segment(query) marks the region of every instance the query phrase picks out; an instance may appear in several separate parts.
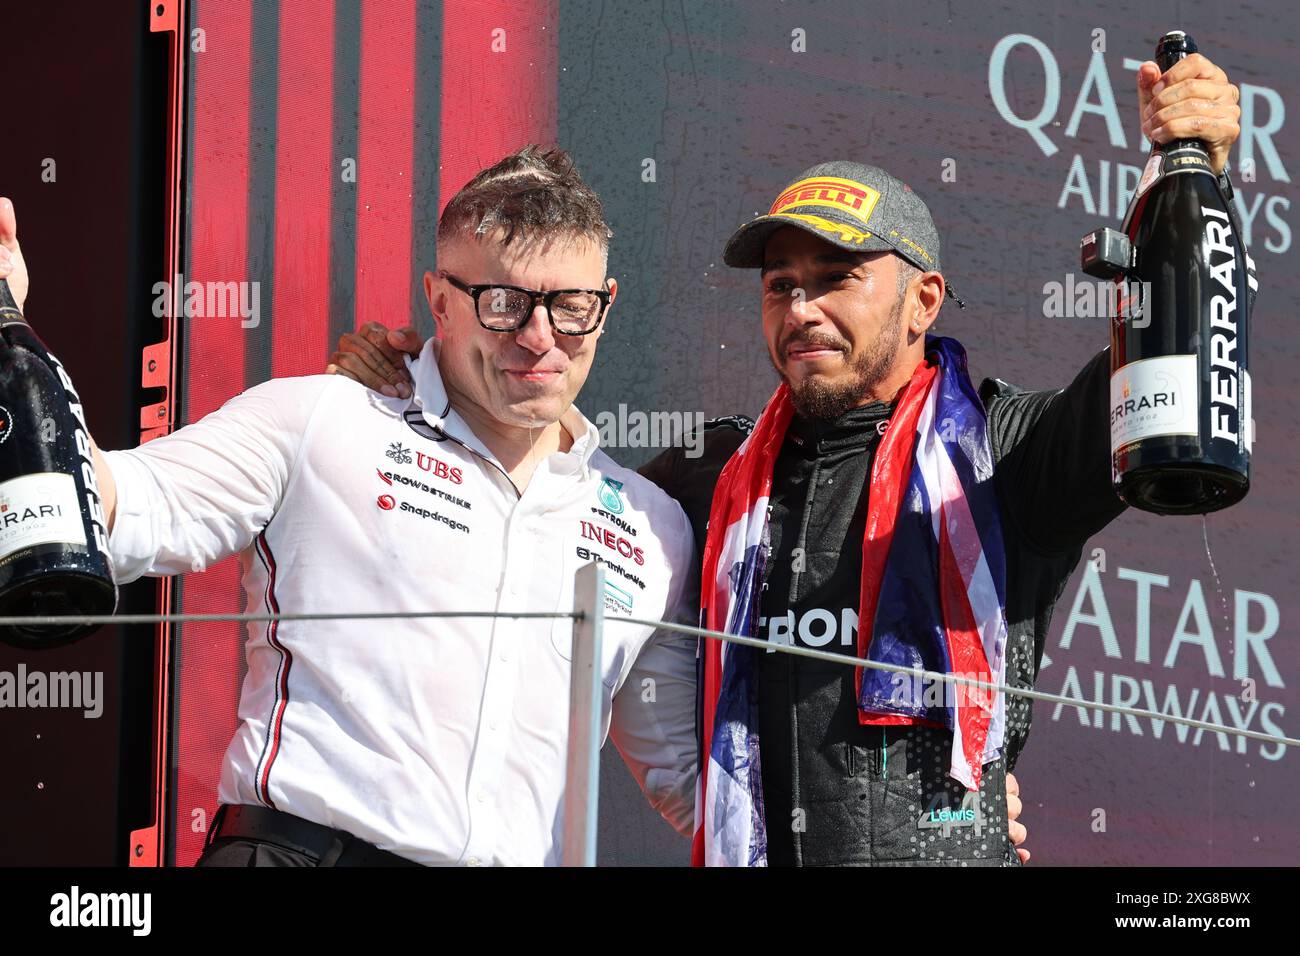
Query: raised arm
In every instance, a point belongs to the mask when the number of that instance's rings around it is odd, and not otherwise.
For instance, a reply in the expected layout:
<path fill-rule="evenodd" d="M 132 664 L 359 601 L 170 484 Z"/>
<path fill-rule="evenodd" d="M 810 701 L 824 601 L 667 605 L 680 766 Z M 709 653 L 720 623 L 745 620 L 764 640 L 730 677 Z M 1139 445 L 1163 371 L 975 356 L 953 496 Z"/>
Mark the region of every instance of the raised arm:
<path fill-rule="evenodd" d="M 304 432 L 326 389 L 338 383 L 324 376 L 271 380 L 230 399 L 225 405 L 196 422 L 132 450 L 101 452 L 96 458 L 101 491 L 114 497 L 109 543 L 119 581 L 130 581 L 142 575 L 162 575 L 198 571 L 247 547 L 277 511 L 296 463 Z"/>
<path fill-rule="evenodd" d="M 999 381 L 986 381 L 980 391 L 989 409 L 990 436 L 998 463 L 995 479 L 1004 511 L 1016 525 L 1020 535 L 1041 551 L 1054 555 L 1076 550 L 1125 508 L 1111 486 L 1109 407 L 1109 350 L 1103 350 L 1091 359 L 1068 387 L 1053 391 L 1024 392 Z"/>
<path fill-rule="evenodd" d="M 196 423 L 130 451 L 102 451 L 91 437 L 92 456 L 109 534 L 109 546 L 118 582 L 127 582 L 145 574 L 171 574 L 198 570 L 247 546 L 273 514 L 283 494 L 308 419 L 323 390 L 337 383 L 324 377 L 272 381 L 252 388 Z M 16 215 L 11 201 L 0 196 L 0 277 L 6 280 L 20 310 L 30 289 L 27 268 L 17 237 Z"/>

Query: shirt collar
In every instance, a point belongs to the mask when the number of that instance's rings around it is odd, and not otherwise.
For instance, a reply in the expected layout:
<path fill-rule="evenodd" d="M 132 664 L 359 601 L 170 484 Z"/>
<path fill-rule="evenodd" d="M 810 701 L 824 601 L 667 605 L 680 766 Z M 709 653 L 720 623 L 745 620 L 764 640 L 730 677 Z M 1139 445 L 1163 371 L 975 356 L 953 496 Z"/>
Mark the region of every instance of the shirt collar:
<path fill-rule="evenodd" d="M 873 402 L 849 410 L 831 421 L 807 418 L 796 413 L 789 426 L 787 441 L 798 447 L 805 456 L 816 457 L 850 449 L 865 447 L 873 443 L 882 435 L 894 407 L 895 402 Z"/>
<path fill-rule="evenodd" d="M 496 459 L 465 421 L 452 407 L 438 365 L 438 350 L 442 344 L 434 337 L 429 337 L 417 358 L 403 356 L 413 382 L 412 406 L 419 410 L 429 426 L 472 448 L 476 452 L 497 464 Z M 573 439 L 570 451 L 556 453 L 556 471 L 563 473 L 581 472 L 584 478 L 590 477 L 592 457 L 599 447 L 599 431 L 574 404 L 561 416 L 560 423 Z"/>

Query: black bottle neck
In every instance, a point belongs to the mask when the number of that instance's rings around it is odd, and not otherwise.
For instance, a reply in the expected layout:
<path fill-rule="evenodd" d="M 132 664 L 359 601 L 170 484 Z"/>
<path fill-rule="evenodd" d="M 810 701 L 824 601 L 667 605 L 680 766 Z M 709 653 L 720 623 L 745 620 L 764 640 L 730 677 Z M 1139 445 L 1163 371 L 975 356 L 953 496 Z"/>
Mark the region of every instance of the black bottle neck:
<path fill-rule="evenodd" d="M 0 324 L 5 324 L 16 321 L 25 321 L 22 313 L 12 295 L 7 279 L 0 278 Z"/>
<path fill-rule="evenodd" d="M 1191 149 L 1205 154 L 1208 160 L 1209 150 L 1205 142 L 1199 139 L 1175 139 L 1163 144 L 1153 144 L 1153 149 L 1166 153 L 1172 153 L 1181 150 Z"/>

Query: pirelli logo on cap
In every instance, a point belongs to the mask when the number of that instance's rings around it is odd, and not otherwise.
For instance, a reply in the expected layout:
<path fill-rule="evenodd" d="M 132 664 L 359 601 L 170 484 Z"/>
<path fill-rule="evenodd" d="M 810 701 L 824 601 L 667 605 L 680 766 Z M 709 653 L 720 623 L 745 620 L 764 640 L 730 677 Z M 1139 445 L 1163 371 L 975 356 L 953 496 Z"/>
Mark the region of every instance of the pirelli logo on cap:
<path fill-rule="evenodd" d="M 795 183 L 780 195 L 771 206 L 768 215 L 781 214 L 798 207 L 821 206 L 843 211 L 866 225 L 880 196 L 879 192 L 865 185 L 849 179 L 834 177 L 815 177 Z"/>

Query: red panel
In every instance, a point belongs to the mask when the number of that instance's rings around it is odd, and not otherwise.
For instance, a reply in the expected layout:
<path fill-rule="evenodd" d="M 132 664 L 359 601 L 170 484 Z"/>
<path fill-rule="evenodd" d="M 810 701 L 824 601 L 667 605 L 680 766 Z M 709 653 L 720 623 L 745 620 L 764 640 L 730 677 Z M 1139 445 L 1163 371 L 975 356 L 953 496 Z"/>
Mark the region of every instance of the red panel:
<path fill-rule="evenodd" d="M 251 52 L 251 0 L 226 0 L 220 5 L 203 5 L 202 20 L 208 50 L 221 50 L 220 56 L 209 53 L 192 55 L 194 103 L 190 134 L 193 160 L 189 185 L 189 280 L 226 282 L 247 280 L 247 243 Z M 242 663 L 242 629 L 236 624 L 189 624 L 178 629 L 181 645 L 177 699 L 175 860 L 178 865 L 190 866 L 199 854 L 205 834 L 203 823 L 215 810 L 221 760 L 237 725 L 237 704 Z M 187 371 L 186 420 L 195 421 L 244 388 L 246 335 L 238 318 L 189 319 L 184 365 Z M 201 575 L 187 576 L 180 609 L 187 613 L 229 613 L 239 609 L 239 561 L 232 557 Z"/>
<path fill-rule="evenodd" d="M 383 5 L 365 4 L 362 9 L 359 91 L 358 168 L 356 218 L 355 279 L 356 325 L 374 320 L 395 328 L 411 322 L 411 289 L 412 170 L 414 127 L 414 93 L 416 0 L 394 0 Z"/>
<path fill-rule="evenodd" d="M 330 350 L 331 219 L 344 213 L 330 204 L 341 169 L 334 165 L 335 121 L 335 5 L 327 0 L 293 0 L 278 4 L 273 289 L 261 302 L 261 322 L 271 324 L 271 369 L 275 376 L 319 373 Z M 556 127 L 556 3 L 552 0 L 527 4 L 492 2 L 446 4 L 444 16 L 441 106 L 440 206 L 482 166 L 529 142 L 552 143 Z M 355 280 L 358 324 L 373 319 L 395 327 L 411 318 L 412 179 L 415 151 L 416 0 L 389 0 L 362 5 L 358 91 Z M 253 0 L 207 0 L 193 21 L 205 31 L 206 52 L 188 57 L 194 69 L 187 240 L 191 281 L 248 281 L 249 192 L 252 89 Z M 178 646 L 177 738 L 174 743 L 176 800 L 175 863 L 190 866 L 200 853 L 205 834 L 196 810 L 208 816 L 215 808 L 221 760 L 237 725 L 237 700 L 243 673 L 243 630 L 232 625 L 202 624 L 180 628 Z M 234 318 L 191 321 L 182 357 L 187 374 L 186 419 L 192 421 L 215 409 L 247 385 L 247 333 Z M 238 562 L 232 558 L 204 574 L 186 576 L 181 609 L 189 614 L 242 610 Z M 499 43 L 504 29 L 505 52 L 492 52 Z"/>
<path fill-rule="evenodd" d="M 272 371 L 276 377 L 322 373 L 328 353 L 331 186 L 336 172 L 332 165 L 334 6 L 330 0 L 294 0 L 280 4 L 276 161 Z"/>
<path fill-rule="evenodd" d="M 514 0 L 483 0 L 473 4 L 444 4 L 441 145 L 440 209 L 479 170 L 530 142 L 553 145 L 556 135 L 558 51 L 558 9 L 555 0 L 519 3 Z"/>
<path fill-rule="evenodd" d="M 192 55 L 194 100 L 191 136 L 193 159 L 190 187 L 189 278 L 198 282 L 247 280 L 247 241 L 250 120 L 251 0 L 231 0 L 215 10 L 204 9 L 204 27 L 209 50 L 219 43 L 222 56 Z M 187 363 L 186 419 L 192 422 L 214 410 L 243 388 L 245 369 L 245 342 L 239 318 L 190 321 L 187 353 L 200 360 Z"/>

